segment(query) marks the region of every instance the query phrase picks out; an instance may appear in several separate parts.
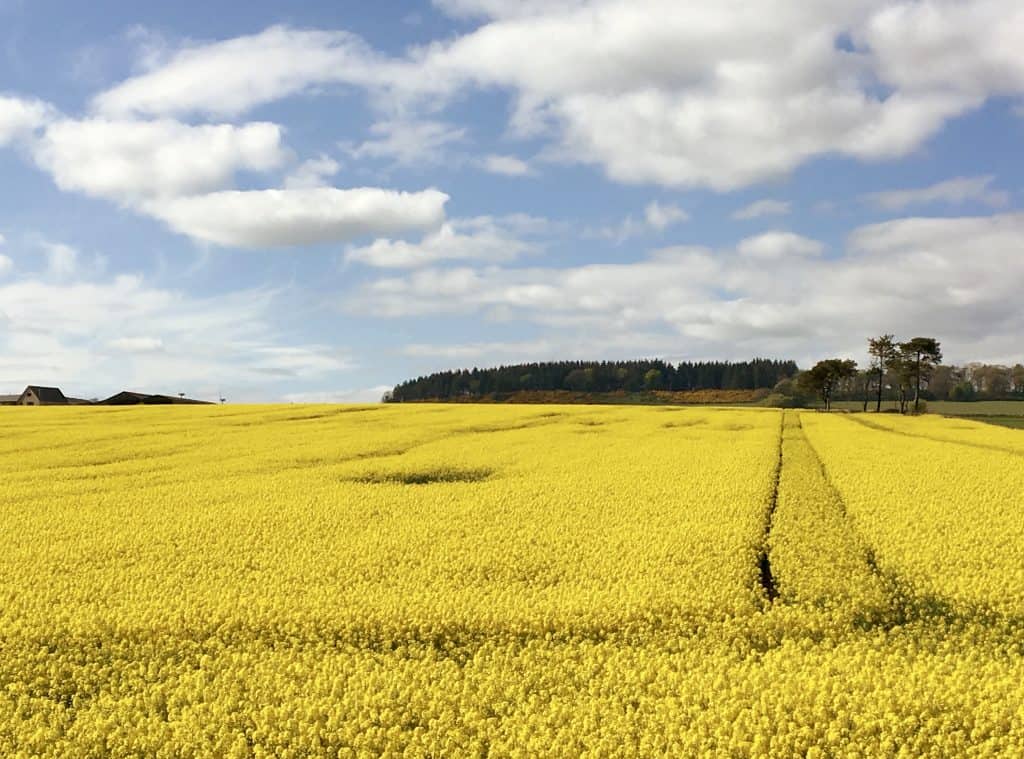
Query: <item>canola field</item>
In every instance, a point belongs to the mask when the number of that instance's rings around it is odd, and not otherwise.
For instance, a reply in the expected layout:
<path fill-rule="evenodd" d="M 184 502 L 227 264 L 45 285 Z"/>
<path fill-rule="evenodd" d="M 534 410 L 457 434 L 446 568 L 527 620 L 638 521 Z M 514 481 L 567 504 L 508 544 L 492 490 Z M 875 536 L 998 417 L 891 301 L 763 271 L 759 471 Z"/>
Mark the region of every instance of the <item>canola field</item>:
<path fill-rule="evenodd" d="M 961 420 L 726 408 L 399 405 L 391 406 L 269 406 L 0 409 L 0 756 L 337 757 L 564 756 L 1024 756 L 1024 433 Z"/>

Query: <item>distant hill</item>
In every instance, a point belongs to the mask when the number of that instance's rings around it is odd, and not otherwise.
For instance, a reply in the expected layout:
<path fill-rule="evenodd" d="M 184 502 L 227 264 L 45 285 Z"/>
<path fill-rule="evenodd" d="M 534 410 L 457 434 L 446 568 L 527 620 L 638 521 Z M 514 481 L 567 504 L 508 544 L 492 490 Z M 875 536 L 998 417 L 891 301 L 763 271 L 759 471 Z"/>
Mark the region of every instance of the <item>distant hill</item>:
<path fill-rule="evenodd" d="M 656 403 L 659 395 L 703 391 L 748 391 L 746 397 L 753 391 L 772 388 L 781 379 L 795 375 L 799 368 L 792 360 L 754 359 L 741 362 L 684 362 L 675 365 L 659 360 L 612 361 L 594 362 L 575 361 L 530 363 L 481 369 L 477 368 L 438 372 L 401 383 L 395 387 L 389 398 L 393 402 L 424 401 L 491 401 L 536 402 L 547 396 L 579 401 L 611 394 L 641 396 L 646 394 Z"/>

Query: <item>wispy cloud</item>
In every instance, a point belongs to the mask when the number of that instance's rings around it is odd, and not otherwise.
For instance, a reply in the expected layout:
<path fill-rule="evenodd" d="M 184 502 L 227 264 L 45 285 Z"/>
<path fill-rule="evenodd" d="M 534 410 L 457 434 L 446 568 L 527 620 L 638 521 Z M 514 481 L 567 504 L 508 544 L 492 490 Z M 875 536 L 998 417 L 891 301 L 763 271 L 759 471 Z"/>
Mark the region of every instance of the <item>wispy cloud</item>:
<path fill-rule="evenodd" d="M 515 156 L 492 154 L 486 156 L 479 161 L 479 166 L 489 173 L 515 177 L 532 176 L 535 172 L 527 162 Z"/>
<path fill-rule="evenodd" d="M 922 188 L 892 190 L 869 193 L 862 196 L 862 200 L 881 209 L 892 211 L 898 211 L 914 205 L 925 205 L 938 203 L 953 205 L 975 202 L 994 207 L 1005 207 L 1009 202 L 1009 193 L 991 188 L 996 178 L 992 175 L 972 177 L 958 177 Z"/>
<path fill-rule="evenodd" d="M 617 244 L 621 244 L 633 238 L 657 232 L 662 232 L 672 226 L 689 220 L 689 215 L 685 210 L 674 204 L 662 204 L 653 200 L 644 209 L 642 218 L 638 219 L 630 214 L 616 224 L 587 229 L 583 232 L 584 237 L 609 240 Z"/>
<path fill-rule="evenodd" d="M 732 214 L 732 218 L 739 220 L 746 220 L 769 216 L 787 215 L 790 211 L 791 207 L 789 202 L 772 199 L 763 199 L 754 202 L 736 211 Z"/>

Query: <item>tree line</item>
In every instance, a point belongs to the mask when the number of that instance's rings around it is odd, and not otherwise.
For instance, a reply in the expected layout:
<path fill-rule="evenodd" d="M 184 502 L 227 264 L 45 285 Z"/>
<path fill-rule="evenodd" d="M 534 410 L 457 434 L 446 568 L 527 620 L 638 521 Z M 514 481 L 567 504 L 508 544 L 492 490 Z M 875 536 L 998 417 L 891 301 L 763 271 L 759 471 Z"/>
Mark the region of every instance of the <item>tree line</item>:
<path fill-rule="evenodd" d="M 883 400 L 893 401 L 898 405 L 900 413 L 906 413 L 911 406 L 916 414 L 920 411 L 922 401 L 931 400 L 971 401 L 976 400 L 1024 400 L 1024 364 L 1009 366 L 972 363 L 962 367 L 942 364 L 942 353 L 939 341 L 929 337 L 916 337 L 904 342 L 897 341 L 891 333 L 867 340 L 868 365 L 861 370 L 854 360 L 834 358 L 822 360 L 789 382 L 785 380 L 774 388 L 775 396 L 782 399 L 782 405 L 803 405 L 808 396 L 819 398 L 828 411 L 833 400 L 859 400 L 865 412 L 871 404 L 880 412 Z"/>
<path fill-rule="evenodd" d="M 859 372 L 857 362 L 850 359 L 831 358 L 820 361 L 797 377 L 796 387 L 817 396 L 823 401 L 826 410 L 830 410 L 837 392 L 852 385 L 859 386 L 863 400 L 863 410 L 867 411 L 870 400 L 875 399 L 876 411 L 880 411 L 885 388 L 895 389 L 901 412 L 905 414 L 912 394 L 914 413 L 919 412 L 922 388 L 926 388 L 936 368 L 942 361 L 940 341 L 930 337 L 915 337 L 905 342 L 897 342 L 893 334 L 868 339 L 869 365 Z"/>
<path fill-rule="evenodd" d="M 793 360 L 756 359 L 738 362 L 718 361 L 671 363 L 656 359 L 648 360 L 588 362 L 579 361 L 536 362 L 482 369 L 478 368 L 437 372 L 401 383 L 384 399 L 395 402 L 500 396 L 521 391 L 542 391 L 565 390 L 599 393 L 667 390 L 676 391 L 714 389 L 728 390 L 739 389 L 751 390 L 772 388 L 782 380 L 796 375 L 798 368 Z"/>

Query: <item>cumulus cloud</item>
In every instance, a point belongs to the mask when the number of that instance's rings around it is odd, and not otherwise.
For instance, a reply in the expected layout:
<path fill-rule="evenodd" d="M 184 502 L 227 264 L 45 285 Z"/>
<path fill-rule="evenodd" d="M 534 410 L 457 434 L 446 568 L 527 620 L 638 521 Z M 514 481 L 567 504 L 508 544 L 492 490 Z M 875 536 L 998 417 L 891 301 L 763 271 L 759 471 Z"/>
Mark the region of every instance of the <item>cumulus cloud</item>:
<path fill-rule="evenodd" d="M 434 189 L 417 192 L 400 192 L 374 188 L 337 189 L 332 187 L 283 190 L 224 191 L 195 196 L 161 199 L 146 203 L 143 207 L 146 212 L 166 222 L 172 229 L 195 239 L 220 245 L 248 248 L 286 247 L 349 240 L 366 235 L 388 235 L 410 230 L 435 228 L 442 223 L 447 195 Z"/>
<path fill-rule="evenodd" d="M 761 199 L 750 204 L 736 211 L 732 214 L 732 218 L 739 220 L 746 220 L 758 218 L 766 216 L 785 215 L 790 212 L 790 203 L 773 199 Z"/>
<path fill-rule="evenodd" d="M 518 177 L 527 176 L 534 173 L 532 169 L 528 163 L 517 157 L 509 155 L 502 155 L 492 154 L 484 157 L 479 163 L 480 167 L 490 173 L 507 176 Z"/>
<path fill-rule="evenodd" d="M 256 123 L 237 126 L 225 124 L 192 126 L 169 120 L 145 121 L 112 121 L 104 119 L 62 119 L 49 125 L 32 149 L 36 162 L 51 175 L 60 189 L 131 203 L 143 198 L 197 193 L 221 188 L 230 184 L 237 171 L 267 171 L 281 166 L 287 155 L 281 144 L 281 128 L 275 124 Z"/>
<path fill-rule="evenodd" d="M 13 262 L 11 258 L 3 254 L 0 254 L 0 278 L 13 270 Z"/>
<path fill-rule="evenodd" d="M 995 95 L 1020 94 L 1024 88 L 1024 59 L 1020 52 L 1021 33 L 1024 28 L 1024 7 L 1013 0 L 975 0 L 967 4 L 950 0 L 925 0 L 921 2 L 884 3 L 856 32 L 857 41 L 872 51 L 878 77 L 908 92 L 951 91 L 979 98 Z"/>
<path fill-rule="evenodd" d="M 958 177 L 923 188 L 882 191 L 863 195 L 862 199 L 884 210 L 898 211 L 913 205 L 925 205 L 935 203 L 960 204 L 973 201 L 996 207 L 1006 206 L 1009 202 L 1009 196 L 1007 192 L 990 189 L 995 177 L 991 175 L 973 177 Z"/>
<path fill-rule="evenodd" d="M 678 349 L 694 354 L 736 358 L 757 354 L 788 355 L 801 360 L 831 352 L 862 353 L 865 335 L 891 331 L 900 334 L 934 334 L 943 340 L 949 360 L 1020 361 L 1019 326 L 1024 317 L 1018 294 L 1024 286 L 1024 262 L 1018 254 L 1024 244 L 1024 213 L 987 217 L 903 219 L 859 228 L 850 236 L 844 258 L 827 258 L 813 254 L 814 241 L 780 237 L 731 249 L 667 248 L 639 262 L 549 269 L 491 267 L 419 270 L 406 276 L 378 279 L 357 290 L 347 307 L 357 312 L 392 317 L 461 313 L 532 322 L 554 330 L 591 328 L 610 334 L 631 334 L 661 327 L 675 332 Z M 759 253 L 802 248 L 803 255 L 749 255 L 750 245 Z"/>
<path fill-rule="evenodd" d="M 425 266 L 444 260 L 508 261 L 539 249 L 538 245 L 521 238 L 522 225 L 515 224 L 515 217 L 511 220 L 488 217 L 478 217 L 466 219 L 456 219 L 446 223 L 417 242 L 409 242 L 402 240 L 379 239 L 366 246 L 348 248 L 345 259 L 383 268 L 404 268 Z"/>
<path fill-rule="evenodd" d="M 388 119 L 379 124 L 380 134 L 355 148 L 364 156 L 417 162 L 458 137 L 457 127 L 412 117 L 420 111 L 435 115 L 455 96 L 466 91 L 499 89 L 513 96 L 511 130 L 547 136 L 546 159 L 597 165 L 614 181 L 730 190 L 784 175 L 814 157 L 836 154 L 870 161 L 902 156 L 918 148 L 948 121 L 998 95 L 1024 95 L 1024 64 L 1017 48 L 1024 28 L 1024 13 L 1015 0 L 888 2 L 873 0 L 772 3 L 772 14 L 752 13 L 747 3 L 679 3 L 674 0 L 527 2 L 496 0 L 438 0 L 442 11 L 482 22 L 468 32 L 388 57 L 348 33 L 272 27 L 256 35 L 181 48 L 162 64 L 98 96 L 93 104 L 100 113 L 165 115 L 195 112 L 235 115 L 272 100 L 342 84 L 364 89 Z"/>
<path fill-rule="evenodd" d="M 285 180 L 285 189 L 306 189 L 327 186 L 327 180 L 337 174 L 341 167 L 337 161 L 326 155 L 321 155 L 317 158 L 306 160 L 288 175 Z"/>
<path fill-rule="evenodd" d="M 664 0 L 631 3 L 607 2 L 559 5 L 543 12 L 509 14 L 488 4 L 470 4 L 496 19 L 446 44 L 433 46 L 419 61 L 421 76 L 511 89 L 531 113 L 558 126 L 562 159 L 599 164 L 612 179 L 625 182 L 732 189 L 784 174 L 814 156 L 835 152 L 870 159 L 905 155 L 938 130 L 947 119 L 975 107 L 994 92 L 1024 89 L 1015 72 L 1019 62 L 983 52 L 996 35 L 983 32 L 992 13 L 971 10 L 971 4 L 923 3 L 949 27 L 962 16 L 977 33 L 960 40 L 897 34 L 898 24 L 886 20 L 882 3 L 775 3 L 771 14 L 752 14 L 744 4 L 722 3 L 684 6 Z M 898 63 L 896 48 L 906 46 L 918 70 L 961 66 L 961 57 L 991 59 L 963 82 L 910 77 Z M 1001 7 L 1011 29 L 1020 30 L 1019 13 L 1010 0 L 992 1 L 989 8 Z M 865 42 L 854 51 L 835 43 L 844 33 Z M 528 58 L 516 53 L 530 48 Z"/>
<path fill-rule="evenodd" d="M 51 175 L 60 189 L 114 200 L 129 208 L 164 221 L 176 231 L 201 241 L 240 247 L 280 247 L 349 240 L 365 235 L 384 235 L 439 226 L 448 196 L 435 190 L 407 193 L 374 188 L 341 189 L 324 186 L 327 178 L 338 172 L 340 165 L 326 155 L 304 162 L 285 178 L 285 189 L 241 191 L 228 190 L 238 172 L 269 172 L 285 164 L 291 153 L 281 145 L 282 128 L 271 123 L 189 125 L 169 119 L 143 120 L 77 119 L 55 116 L 29 145 L 36 164 Z"/>
<path fill-rule="evenodd" d="M 166 222 L 174 230 L 200 241 L 239 247 L 285 247 L 332 241 L 348 241 L 364 235 L 385 235 L 437 227 L 443 220 L 447 195 L 435 190 L 408 193 L 374 188 L 339 189 L 325 186 L 327 178 L 338 172 L 340 165 L 326 155 L 304 162 L 285 178 L 285 189 L 240 191 L 228 189 L 239 172 L 269 172 L 285 165 L 291 153 L 281 145 L 282 127 L 271 123 L 189 125 L 169 119 L 144 120 L 78 119 L 54 117 L 29 144 L 35 163 L 50 174 L 60 189 L 113 200 L 131 209 Z"/>
<path fill-rule="evenodd" d="M 35 130 L 44 125 L 52 116 L 52 108 L 41 101 L 0 95 L 0 147 L 21 138 L 28 136 Z"/>
<path fill-rule="evenodd" d="M 821 254 L 825 247 L 820 242 L 794 233 L 782 231 L 771 231 L 762 234 L 744 239 L 738 244 L 737 249 L 741 256 L 765 260 L 776 260 L 791 256 L 800 257 L 816 256 Z"/>

